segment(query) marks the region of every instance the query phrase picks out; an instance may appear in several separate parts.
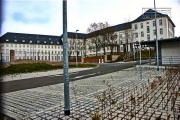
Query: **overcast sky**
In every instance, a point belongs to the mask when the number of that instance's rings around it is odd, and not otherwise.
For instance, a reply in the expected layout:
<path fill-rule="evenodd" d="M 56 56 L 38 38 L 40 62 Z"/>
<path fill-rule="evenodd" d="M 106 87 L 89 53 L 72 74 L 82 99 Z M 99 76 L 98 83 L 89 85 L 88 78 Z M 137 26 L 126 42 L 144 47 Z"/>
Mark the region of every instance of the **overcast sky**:
<path fill-rule="evenodd" d="M 63 32 L 62 21 L 62 0 L 4 0 L 3 13 L 2 33 L 1 35 L 7 32 L 28 33 L 35 34 L 56 35 L 60 36 Z M 68 14 L 68 32 L 75 32 L 77 28 L 82 33 L 86 33 L 88 27 L 90 23 L 97 22 L 104 22 L 108 21 L 109 25 L 115 25 L 123 23 L 127 21 L 127 19 L 134 20 L 142 14 L 142 8 L 154 8 L 154 0 L 67 0 Z M 179 14 L 180 10 L 180 0 L 156 0 L 156 8 L 171 8 L 171 12 L 170 16 L 175 25 L 176 25 L 175 30 L 175 36 L 180 36 L 180 18 Z"/>

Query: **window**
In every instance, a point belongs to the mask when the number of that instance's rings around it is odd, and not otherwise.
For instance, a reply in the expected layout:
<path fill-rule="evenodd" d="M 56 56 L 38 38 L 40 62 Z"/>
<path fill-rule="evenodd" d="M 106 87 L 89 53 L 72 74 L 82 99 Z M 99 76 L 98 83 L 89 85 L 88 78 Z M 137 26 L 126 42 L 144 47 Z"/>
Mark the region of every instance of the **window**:
<path fill-rule="evenodd" d="M 8 54 L 9 53 L 9 49 L 6 49 L 6 53 Z"/>
<path fill-rule="evenodd" d="M 146 24 L 149 24 L 149 22 L 146 22 Z"/>
<path fill-rule="evenodd" d="M 17 48 L 17 44 L 15 44 L 15 48 Z"/>
<path fill-rule="evenodd" d="M 9 56 L 6 56 L 6 62 L 9 62 Z"/>
<path fill-rule="evenodd" d="M 13 47 L 13 44 L 11 44 L 11 47 Z"/>
<path fill-rule="evenodd" d="M 1 44 L 1 47 L 4 47 L 4 44 Z"/>
<path fill-rule="evenodd" d="M 163 19 L 159 20 L 159 25 L 162 25 L 162 20 Z"/>
<path fill-rule="evenodd" d="M 148 25 L 147 28 L 147 33 L 150 33 L 150 29 Z"/>
<path fill-rule="evenodd" d="M 29 45 L 27 43 L 27 48 L 29 48 Z"/>
<path fill-rule="evenodd" d="M 139 28 L 138 27 L 136 23 L 135 26 L 135 30 Z"/>
<path fill-rule="evenodd" d="M 135 33 L 135 37 L 138 38 L 138 33 Z"/>
<path fill-rule="evenodd" d="M 7 47 L 10 45 L 6 44 L 6 48 Z"/>
<path fill-rule="evenodd" d="M 19 47 L 21 47 L 21 44 L 19 44 Z"/>
<path fill-rule="evenodd" d="M 141 34 L 141 37 L 144 37 L 144 32 L 142 30 Z"/>
<path fill-rule="evenodd" d="M 25 40 L 22 40 L 22 42 L 25 42 Z"/>
<path fill-rule="evenodd" d="M 122 34 L 120 34 L 120 38 L 122 38 Z"/>
<path fill-rule="evenodd" d="M 156 30 L 153 30 L 153 35 L 156 35 Z"/>
<path fill-rule="evenodd" d="M 15 42 L 17 42 L 16 38 L 14 41 Z"/>
<path fill-rule="evenodd" d="M 25 47 L 25 44 L 23 44 L 23 47 Z"/>
<path fill-rule="evenodd" d="M 143 23 L 141 23 L 141 28 L 143 28 Z"/>
<path fill-rule="evenodd" d="M 148 33 L 147 38 L 147 40 L 150 41 L 150 35 Z"/>
<path fill-rule="evenodd" d="M 161 27 L 160 32 L 161 36 L 163 33 L 163 29 Z"/>
<path fill-rule="evenodd" d="M 155 25 L 155 21 L 153 21 L 153 28 Z"/>
<path fill-rule="evenodd" d="M 21 54 L 21 49 L 19 49 L 19 54 Z"/>

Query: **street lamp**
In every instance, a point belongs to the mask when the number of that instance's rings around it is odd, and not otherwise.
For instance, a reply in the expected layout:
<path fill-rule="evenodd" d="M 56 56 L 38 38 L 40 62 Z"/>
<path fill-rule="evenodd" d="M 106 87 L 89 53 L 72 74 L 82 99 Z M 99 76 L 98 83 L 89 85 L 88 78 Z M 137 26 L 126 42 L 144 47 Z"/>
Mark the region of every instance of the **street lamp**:
<path fill-rule="evenodd" d="M 134 45 L 136 52 L 136 56 L 137 66 L 138 64 L 138 52 L 139 42 L 137 40 L 134 44 Z"/>
<path fill-rule="evenodd" d="M 76 68 L 78 66 L 78 62 L 77 59 L 78 55 L 77 44 L 77 32 L 80 30 L 76 30 L 76 38 L 75 42 L 76 52 Z"/>

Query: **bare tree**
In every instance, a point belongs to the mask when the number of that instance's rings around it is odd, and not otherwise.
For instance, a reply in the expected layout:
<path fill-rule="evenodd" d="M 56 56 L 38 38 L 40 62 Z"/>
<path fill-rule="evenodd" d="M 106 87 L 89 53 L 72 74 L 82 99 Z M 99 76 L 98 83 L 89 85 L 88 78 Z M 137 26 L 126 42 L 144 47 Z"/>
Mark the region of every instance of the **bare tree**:
<path fill-rule="evenodd" d="M 100 30 L 99 25 L 98 23 L 93 23 L 91 24 L 90 25 L 87 30 L 87 31 L 89 34 L 89 36 L 87 37 L 91 38 L 91 44 L 89 44 L 89 48 L 88 49 L 90 50 L 95 49 L 96 52 L 96 56 L 97 56 L 98 48 L 100 48 L 101 45 L 100 40 L 100 35 L 99 37 L 100 33 L 99 28 Z M 95 48 L 94 47 L 95 44 Z"/>
<path fill-rule="evenodd" d="M 113 27 L 110 27 L 110 26 L 107 21 L 104 26 L 107 27 L 102 30 L 102 33 L 104 40 L 102 40 L 106 42 L 104 42 L 105 44 L 101 47 L 103 47 L 104 53 L 105 55 L 105 49 L 106 47 L 110 47 L 111 52 L 111 56 L 113 54 L 113 50 L 116 45 L 117 47 L 117 41 L 116 43 L 117 35 Z"/>
<path fill-rule="evenodd" d="M 123 45 L 124 49 L 124 52 L 128 52 L 129 50 L 129 45 L 130 47 L 130 51 L 134 50 L 133 49 L 133 44 L 134 34 L 134 30 L 129 26 L 131 26 L 130 17 L 127 19 L 125 19 L 126 24 L 125 22 L 124 27 L 125 29 L 123 34 L 125 35 L 121 38 L 122 40 L 123 42 L 124 40 L 124 45 L 123 43 L 124 47 Z"/>

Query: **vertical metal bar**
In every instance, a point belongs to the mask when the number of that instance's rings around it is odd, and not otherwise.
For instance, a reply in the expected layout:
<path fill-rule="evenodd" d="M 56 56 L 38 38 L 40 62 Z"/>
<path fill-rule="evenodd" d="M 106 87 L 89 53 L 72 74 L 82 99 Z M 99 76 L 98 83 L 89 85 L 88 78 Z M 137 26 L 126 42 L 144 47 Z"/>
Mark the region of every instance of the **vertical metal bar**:
<path fill-rule="evenodd" d="M 157 31 L 157 27 L 156 14 L 156 7 L 155 0 L 154 0 L 154 4 L 155 16 L 155 22 L 156 36 L 156 56 L 157 62 L 156 60 L 157 64 L 157 71 L 159 71 L 159 58 L 158 45 L 158 38 Z"/>
<path fill-rule="evenodd" d="M 2 53 L 1 54 L 1 64 L 3 62 Z"/>
<path fill-rule="evenodd" d="M 75 43 L 76 55 L 76 68 L 78 66 L 77 59 L 77 29 L 76 31 L 76 38 Z"/>
<path fill-rule="evenodd" d="M 68 65 L 68 48 L 67 33 L 67 0 L 63 0 L 63 56 L 64 66 L 63 70 L 64 80 L 64 114 L 66 115 L 70 115 L 70 107 L 69 92 L 69 80 Z"/>

